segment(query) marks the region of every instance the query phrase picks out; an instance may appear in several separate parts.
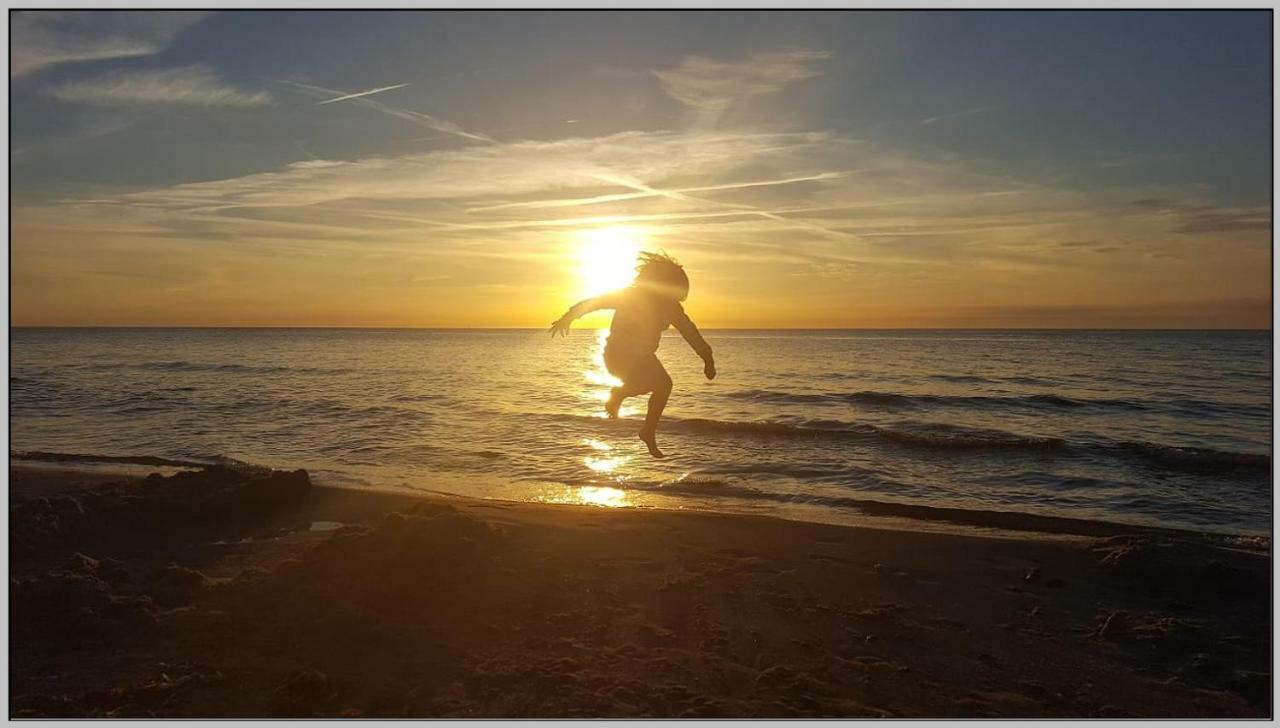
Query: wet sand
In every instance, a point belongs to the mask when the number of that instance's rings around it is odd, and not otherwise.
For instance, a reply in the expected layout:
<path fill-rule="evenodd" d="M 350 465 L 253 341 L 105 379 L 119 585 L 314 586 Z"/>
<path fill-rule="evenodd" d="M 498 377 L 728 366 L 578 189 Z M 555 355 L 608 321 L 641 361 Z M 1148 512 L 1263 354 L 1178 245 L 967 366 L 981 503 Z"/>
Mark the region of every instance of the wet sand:
<path fill-rule="evenodd" d="M 408 717 L 1270 717 L 1270 542 L 1124 527 L 1091 536 L 1096 529 L 1003 518 L 998 532 L 973 528 L 841 527 L 739 515 L 499 502 L 312 487 L 304 473 L 251 474 L 218 468 L 163 479 L 22 466 L 11 468 L 11 716 L 220 717 L 327 716 Z"/>

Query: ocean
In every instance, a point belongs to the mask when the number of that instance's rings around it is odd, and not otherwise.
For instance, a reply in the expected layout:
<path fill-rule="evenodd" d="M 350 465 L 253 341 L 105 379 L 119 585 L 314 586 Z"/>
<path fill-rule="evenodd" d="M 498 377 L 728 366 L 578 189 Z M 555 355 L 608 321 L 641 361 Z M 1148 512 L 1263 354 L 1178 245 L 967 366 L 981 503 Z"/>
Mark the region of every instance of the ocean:
<path fill-rule="evenodd" d="M 628 399 L 619 421 L 604 419 L 602 405 L 612 381 L 600 362 L 605 331 L 579 330 L 556 341 L 540 330 L 165 329 L 22 329 L 11 330 L 10 418 L 12 451 L 164 459 L 186 462 L 238 462 L 310 471 L 316 482 L 355 487 L 404 488 L 519 500 L 732 511 L 832 522 L 855 521 L 872 506 L 895 505 L 1009 512 L 1252 535 L 1269 533 L 1271 517 L 1271 332 L 1101 331 L 703 331 L 716 354 L 719 377 L 706 381 L 699 360 L 673 331 L 665 334 L 659 354 L 676 383 L 658 438 L 669 458 L 654 461 L 636 437 L 646 398 Z"/>

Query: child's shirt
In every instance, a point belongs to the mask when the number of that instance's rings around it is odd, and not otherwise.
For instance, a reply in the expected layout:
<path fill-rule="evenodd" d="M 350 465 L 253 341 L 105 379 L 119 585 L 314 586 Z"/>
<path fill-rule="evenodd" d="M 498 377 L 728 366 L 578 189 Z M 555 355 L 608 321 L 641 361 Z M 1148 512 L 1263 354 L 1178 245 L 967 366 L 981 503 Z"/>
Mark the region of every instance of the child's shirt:
<path fill-rule="evenodd" d="M 661 334 L 668 326 L 674 326 L 700 357 L 706 359 L 711 355 L 710 347 L 705 341 L 678 301 L 649 293 L 634 287 L 630 287 L 601 296 L 598 300 L 600 307 L 615 309 L 609 336 L 605 347 L 633 355 L 655 354 L 659 346 Z"/>

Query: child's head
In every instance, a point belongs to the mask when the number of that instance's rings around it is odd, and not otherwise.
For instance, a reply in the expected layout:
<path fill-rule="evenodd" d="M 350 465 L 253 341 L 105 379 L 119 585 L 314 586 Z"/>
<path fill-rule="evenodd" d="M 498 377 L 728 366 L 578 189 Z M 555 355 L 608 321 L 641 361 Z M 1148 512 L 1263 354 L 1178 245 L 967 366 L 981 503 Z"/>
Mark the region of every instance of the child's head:
<path fill-rule="evenodd" d="M 685 301 L 689 292 L 689 279 L 682 266 L 671 257 L 663 253 L 654 253 L 645 251 L 638 254 L 637 274 L 635 278 L 635 285 L 652 293 L 679 301 Z"/>

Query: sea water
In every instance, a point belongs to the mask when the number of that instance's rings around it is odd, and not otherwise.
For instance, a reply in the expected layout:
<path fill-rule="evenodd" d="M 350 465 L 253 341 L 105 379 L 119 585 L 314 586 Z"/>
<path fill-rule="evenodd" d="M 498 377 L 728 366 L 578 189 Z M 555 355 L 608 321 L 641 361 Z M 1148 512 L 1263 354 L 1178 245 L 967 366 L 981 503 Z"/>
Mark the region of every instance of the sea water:
<path fill-rule="evenodd" d="M 16 329 L 11 332 L 10 431 L 15 450 L 307 468 L 320 484 L 420 489 L 521 500 L 742 511 L 830 521 L 856 518 L 869 502 L 1001 511 L 1246 534 L 1268 533 L 1271 516 L 1271 332 L 1059 331 L 705 331 L 720 370 L 714 382 L 704 379 L 701 362 L 673 331 L 664 336 L 659 354 L 676 384 L 658 437 L 669 458 L 653 460 L 635 437 L 647 398 L 628 399 L 617 422 L 604 419 L 602 404 L 613 381 L 600 363 L 605 331 L 576 330 L 565 340 L 532 330 L 168 329 Z"/>

